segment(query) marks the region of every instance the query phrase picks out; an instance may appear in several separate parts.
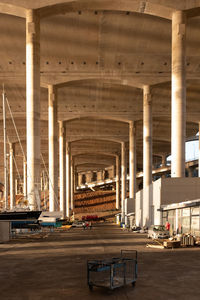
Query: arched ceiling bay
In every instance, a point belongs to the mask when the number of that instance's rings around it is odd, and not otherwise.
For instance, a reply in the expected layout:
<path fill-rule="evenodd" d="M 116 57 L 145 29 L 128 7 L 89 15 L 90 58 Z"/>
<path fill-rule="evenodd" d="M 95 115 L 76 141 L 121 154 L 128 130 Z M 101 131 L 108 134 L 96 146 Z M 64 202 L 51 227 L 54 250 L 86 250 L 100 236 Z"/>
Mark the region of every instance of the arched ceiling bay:
<path fill-rule="evenodd" d="M 171 127 L 171 16 L 172 12 L 178 9 L 189 10 L 188 15 L 193 16 L 199 15 L 199 10 L 194 11 L 193 7 L 200 7 L 200 1 L 187 0 L 177 1 L 152 0 L 146 1 L 125 0 L 101 1 L 93 0 L 81 1 L 37 0 L 33 1 L 17 0 L 1 0 L 0 5 L 0 87 L 4 82 L 7 95 L 20 137 L 24 141 L 26 137 L 26 86 L 25 77 L 26 73 L 25 30 L 25 8 L 41 8 L 41 29 L 41 151 L 47 165 L 48 161 L 48 91 L 46 87 L 50 84 L 57 84 L 58 106 L 58 120 L 65 121 L 68 141 L 72 141 L 72 153 L 75 155 L 89 149 L 115 154 L 120 153 L 121 147 L 120 142 L 125 141 L 128 148 L 128 127 L 131 120 L 136 121 L 137 128 L 138 164 L 142 165 L 142 142 L 143 96 L 142 89 L 143 85 L 152 85 L 153 117 L 153 149 L 154 155 L 160 155 L 165 151 L 170 151 Z M 199 97 L 200 61 L 199 51 L 200 47 L 200 16 L 188 20 L 187 29 L 187 138 L 197 132 L 200 113 Z M 7 113 L 7 123 L 9 139 L 13 142 L 17 141 L 9 113 Z M 1 129 L 0 136 L 0 150 L 3 154 L 2 142 L 3 134 Z M 0 103 L 0 121 L 2 129 L 2 107 Z M 18 144 L 16 152 L 20 152 Z M 26 145 L 23 141 L 23 146 L 26 150 Z"/>

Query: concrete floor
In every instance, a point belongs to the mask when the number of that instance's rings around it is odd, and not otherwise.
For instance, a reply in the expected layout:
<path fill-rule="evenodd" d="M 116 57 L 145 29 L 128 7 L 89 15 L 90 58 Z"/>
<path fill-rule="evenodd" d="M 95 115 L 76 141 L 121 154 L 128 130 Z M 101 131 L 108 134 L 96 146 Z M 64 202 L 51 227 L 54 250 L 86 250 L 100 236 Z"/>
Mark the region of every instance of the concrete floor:
<path fill-rule="evenodd" d="M 147 241 L 145 236 L 141 234 L 135 234 L 121 231 L 117 226 L 109 224 L 101 224 L 91 230 L 73 229 L 64 233 L 53 233 L 43 238 L 22 239 L 16 239 L 7 244 L 0 244 L 0 299 L 30 300 L 47 299 L 73 299 L 77 300 L 94 299 L 131 299 L 148 300 L 200 299 L 200 289 L 199 285 L 200 271 L 200 248 L 168 250 L 155 250 L 144 247 Z M 121 249 L 137 249 L 139 253 L 139 276 L 135 287 L 129 286 L 123 288 L 117 289 L 112 292 L 98 288 L 94 288 L 94 292 L 90 292 L 86 283 L 86 262 L 88 258 L 99 258 L 119 255 Z"/>

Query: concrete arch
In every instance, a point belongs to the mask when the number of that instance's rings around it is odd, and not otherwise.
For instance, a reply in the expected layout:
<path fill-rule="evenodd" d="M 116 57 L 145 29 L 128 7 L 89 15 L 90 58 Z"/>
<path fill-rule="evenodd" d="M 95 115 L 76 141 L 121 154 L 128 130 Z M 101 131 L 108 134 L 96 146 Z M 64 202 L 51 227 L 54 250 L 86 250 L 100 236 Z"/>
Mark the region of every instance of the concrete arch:
<path fill-rule="evenodd" d="M 87 83 L 97 82 L 98 83 L 104 83 L 109 84 L 126 86 L 135 88 L 140 89 L 144 88 L 143 87 L 143 84 L 135 83 L 133 82 L 135 81 L 128 78 L 126 79 L 117 78 L 113 79 L 113 76 L 108 76 L 104 74 L 102 74 L 102 77 L 93 75 L 91 76 L 93 77 L 80 78 L 80 76 L 78 76 L 72 80 L 70 80 L 63 82 L 57 83 L 54 85 L 57 89 L 69 86 L 73 86 L 78 84 Z M 48 88 L 48 84 L 43 83 L 42 87 L 44 87 Z"/>
<path fill-rule="evenodd" d="M 117 157 L 117 155 L 116 154 L 112 154 L 111 152 L 111 154 L 104 152 L 99 152 L 91 151 L 93 152 L 89 151 L 88 152 L 84 152 L 73 155 L 73 157 L 79 157 L 77 156 L 92 154 L 97 155 L 101 155 L 109 157 Z"/>
<path fill-rule="evenodd" d="M 72 143 L 73 143 L 81 141 L 89 141 L 87 140 L 96 141 L 101 141 L 110 142 L 114 143 L 119 144 L 121 145 L 121 141 L 118 141 L 120 140 L 110 138 L 109 140 L 102 138 L 98 137 L 98 140 L 97 138 L 95 139 L 87 137 L 83 137 L 85 138 L 80 138 L 82 139 L 78 138 L 70 141 Z"/>
<path fill-rule="evenodd" d="M 127 124 L 128 123 L 129 125 L 130 121 L 128 120 L 126 120 L 121 118 L 109 116 L 110 117 L 101 116 L 97 115 L 91 116 L 91 112 L 90 114 L 85 113 L 87 114 L 81 114 L 81 116 L 79 117 L 72 117 L 72 118 L 67 120 L 63 120 L 65 123 L 66 126 L 68 122 L 69 123 L 73 121 L 80 120 L 84 120 L 89 119 L 93 120 L 95 119 L 104 121 L 108 120 L 109 122 L 109 120 L 123 123 Z"/>
<path fill-rule="evenodd" d="M 115 164 L 117 155 L 99 152 L 95 152 L 87 151 L 89 152 L 79 153 L 72 156 L 74 161 L 75 165 L 77 165 L 81 162 L 83 161 L 89 163 L 93 164 L 94 163 L 103 164 L 107 164 L 111 165 Z"/>
<path fill-rule="evenodd" d="M 141 13 L 163 18 L 167 19 L 171 19 L 172 14 L 174 9 L 169 7 L 148 2 L 149 1 L 131 0 L 114 0 L 116 1 L 110 0 L 97 0 L 75 1 L 65 2 L 67 1 L 61 1 L 60 3 L 54 4 L 47 6 L 45 6 L 39 9 L 40 17 L 42 18 L 60 14 L 64 14 L 70 12 L 77 11 L 90 10 L 94 10 L 99 11 L 97 10 L 109 11 L 109 10 L 130 12 Z"/>
<path fill-rule="evenodd" d="M 103 169 L 110 166 L 108 165 L 110 164 L 105 164 L 95 163 L 97 164 L 93 163 L 89 164 L 91 163 L 80 163 L 82 164 L 77 164 L 76 167 L 78 168 L 83 167 L 87 168 L 91 168 L 91 170 L 96 169 Z"/>

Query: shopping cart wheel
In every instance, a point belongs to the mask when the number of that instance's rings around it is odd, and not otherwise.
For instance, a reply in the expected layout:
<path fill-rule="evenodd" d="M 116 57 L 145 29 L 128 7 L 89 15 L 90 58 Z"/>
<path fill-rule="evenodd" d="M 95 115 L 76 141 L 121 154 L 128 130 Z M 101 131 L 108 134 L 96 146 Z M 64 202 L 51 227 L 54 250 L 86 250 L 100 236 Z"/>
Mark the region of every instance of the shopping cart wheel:
<path fill-rule="evenodd" d="M 90 285 L 89 286 L 90 291 L 93 291 L 93 287 L 94 286 Z"/>

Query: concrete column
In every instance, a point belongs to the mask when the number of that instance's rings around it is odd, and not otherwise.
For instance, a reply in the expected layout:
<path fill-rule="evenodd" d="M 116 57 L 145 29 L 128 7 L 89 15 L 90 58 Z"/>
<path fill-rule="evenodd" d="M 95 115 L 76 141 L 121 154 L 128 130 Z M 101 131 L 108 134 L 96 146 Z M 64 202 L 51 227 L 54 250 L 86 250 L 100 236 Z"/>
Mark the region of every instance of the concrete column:
<path fill-rule="evenodd" d="M 152 182 L 152 104 L 150 91 L 150 87 L 148 86 L 144 86 L 143 93 L 143 175 L 143 187 L 149 186 Z"/>
<path fill-rule="evenodd" d="M 171 115 L 171 152 L 172 156 L 171 165 L 171 177 L 185 177 L 185 147 L 186 125 L 186 64 L 186 17 L 183 11 L 177 11 L 172 14 L 172 81 L 172 106 Z"/>
<path fill-rule="evenodd" d="M 69 209 L 70 211 L 70 206 L 71 190 L 71 182 L 70 178 L 71 176 L 70 159 L 71 151 L 70 147 L 70 143 L 68 142 L 66 142 L 66 210 L 67 216 L 68 218 L 70 214 Z"/>
<path fill-rule="evenodd" d="M 71 190 L 71 208 L 73 211 L 74 207 L 74 164 L 72 156 L 71 157 L 71 161 L 70 170 L 71 174 L 70 172 Z"/>
<path fill-rule="evenodd" d="M 198 166 L 198 177 L 200 177 L 200 121 L 199 123 L 199 153 Z"/>
<path fill-rule="evenodd" d="M 88 171 L 86 174 L 86 182 L 87 184 L 92 182 L 92 178 L 93 174 L 91 171 Z"/>
<path fill-rule="evenodd" d="M 163 154 L 161 157 L 161 165 L 162 167 L 166 167 L 166 154 Z M 162 179 L 166 178 L 166 173 L 162 173 L 161 177 Z"/>
<path fill-rule="evenodd" d="M 164 155 L 166 154 L 162 155 L 162 167 L 165 167 L 166 165 L 166 155 Z"/>
<path fill-rule="evenodd" d="M 49 185 L 48 177 L 45 173 L 44 175 L 44 179 L 45 185 L 44 189 L 47 190 L 49 190 L 48 184 Z"/>
<path fill-rule="evenodd" d="M 45 190 L 44 189 L 43 175 L 43 174 L 42 172 L 40 176 L 41 186 L 41 191 Z"/>
<path fill-rule="evenodd" d="M 38 14 L 34 10 L 28 9 L 26 15 L 26 127 L 27 133 L 26 137 L 27 141 L 27 189 L 28 196 L 29 206 L 31 210 L 40 209 L 40 22 Z"/>
<path fill-rule="evenodd" d="M 18 179 L 16 177 L 15 182 L 15 188 L 14 186 L 15 190 L 15 195 L 19 194 L 18 193 Z"/>
<path fill-rule="evenodd" d="M 74 173 L 74 192 L 76 192 L 76 189 L 78 185 L 78 174 L 77 169 L 75 166 Z"/>
<path fill-rule="evenodd" d="M 82 184 L 82 174 L 80 173 L 78 173 L 78 186 L 80 187 Z"/>
<path fill-rule="evenodd" d="M 124 222 L 125 215 L 124 206 L 123 204 L 126 197 L 126 177 L 127 173 L 126 166 L 126 153 L 125 142 L 122 142 L 121 145 L 121 206 L 122 218 L 122 222 Z"/>
<path fill-rule="evenodd" d="M 45 171 L 43 170 L 42 174 L 43 180 L 44 189 L 43 193 L 43 197 L 44 209 L 47 210 L 47 201 L 46 197 L 47 183 L 48 182 L 45 175 Z"/>
<path fill-rule="evenodd" d="M 24 157 L 23 164 L 23 193 L 25 198 L 27 198 L 27 163 L 25 158 Z"/>
<path fill-rule="evenodd" d="M 129 198 L 131 198 L 135 199 L 136 189 L 136 131 L 135 127 L 134 122 L 131 121 L 129 125 Z"/>
<path fill-rule="evenodd" d="M 179 210 L 177 208 L 175 211 L 175 228 L 174 228 L 177 234 L 179 227 L 179 217 L 178 219 L 179 214 Z"/>
<path fill-rule="evenodd" d="M 150 217 L 150 206 L 151 198 L 150 189 L 150 185 L 152 182 L 152 101 L 151 97 L 150 88 L 149 86 L 144 86 L 143 91 L 143 189 L 144 193 L 143 200 L 143 226 L 149 226 L 151 222 Z"/>
<path fill-rule="evenodd" d="M 15 166 L 14 162 L 15 150 L 15 145 L 12 143 L 9 144 L 10 148 L 9 147 L 10 155 L 10 209 L 12 209 L 14 208 L 16 204 L 15 199 Z"/>
<path fill-rule="evenodd" d="M 119 209 L 120 207 L 120 166 L 119 155 L 117 155 L 116 158 L 116 209 Z"/>
<path fill-rule="evenodd" d="M 49 140 L 49 211 L 57 211 L 58 209 L 58 132 L 57 111 L 57 99 L 56 90 L 54 86 L 50 85 L 48 87 L 48 125 L 49 134 L 48 132 Z"/>
<path fill-rule="evenodd" d="M 59 121 L 59 161 L 60 169 L 59 167 L 60 177 L 60 211 L 64 212 L 63 213 L 63 218 L 66 218 L 66 134 L 65 127 L 62 121 Z"/>

